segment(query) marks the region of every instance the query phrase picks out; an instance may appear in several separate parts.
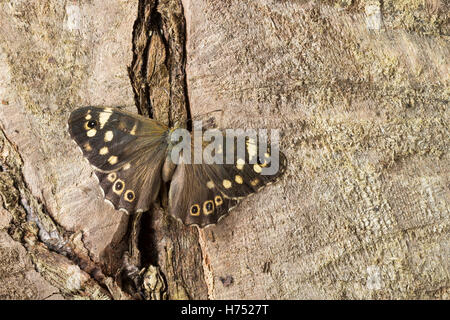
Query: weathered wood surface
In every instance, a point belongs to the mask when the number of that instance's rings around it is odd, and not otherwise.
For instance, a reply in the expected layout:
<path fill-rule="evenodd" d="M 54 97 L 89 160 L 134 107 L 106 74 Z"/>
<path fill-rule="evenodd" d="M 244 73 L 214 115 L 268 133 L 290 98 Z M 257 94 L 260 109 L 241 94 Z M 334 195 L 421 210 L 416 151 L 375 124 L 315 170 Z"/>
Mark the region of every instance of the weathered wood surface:
<path fill-rule="evenodd" d="M 278 128 L 283 132 L 282 145 L 289 162 L 287 173 L 282 181 L 247 200 L 217 227 L 205 231 L 208 288 L 211 298 L 226 299 L 237 298 L 448 298 L 450 257 L 449 216 L 449 58 L 448 25 L 442 24 L 449 9 L 440 1 L 383 1 L 384 27 L 380 30 L 368 30 L 368 26 L 377 27 L 377 17 L 364 15 L 380 2 L 341 1 L 341 5 L 330 6 L 311 1 L 184 1 L 188 30 L 188 87 L 192 113 L 196 114 L 220 107 L 225 111 L 217 120 L 220 127 L 247 128 Z"/>
<path fill-rule="evenodd" d="M 192 115 L 222 108 L 224 113 L 211 115 L 220 128 L 274 128 L 282 130 L 282 149 L 290 162 L 285 176 L 279 183 L 246 200 L 217 226 L 200 231 L 178 226 L 158 210 L 151 219 L 143 219 L 154 233 L 150 242 L 150 263 L 159 265 L 169 288 L 169 298 L 328 298 L 449 298 L 450 239 L 449 234 L 449 80 L 448 5 L 443 1 L 385 1 L 378 15 L 379 1 L 342 1 L 338 2 L 182 0 L 187 30 L 187 89 Z M 67 116 L 74 108 L 85 105 L 122 105 L 137 110 L 127 68 L 133 60 L 132 38 L 138 7 L 136 1 L 78 2 L 1 2 L 0 23 L 0 271 L 0 298 L 131 298 L 115 280 L 126 245 L 127 216 L 105 205 L 90 166 L 84 161 L 66 131 Z M 184 70 L 171 68 L 157 70 L 161 76 L 151 99 L 160 103 L 153 114 L 164 121 L 172 119 L 163 112 L 170 107 L 164 95 L 168 73 L 179 74 Z M 173 36 L 178 31 L 168 27 L 162 34 Z M 171 8 L 172 1 L 160 1 L 161 8 Z M 179 18 L 161 10 L 173 22 Z M 176 96 L 179 105 L 183 97 Z"/>

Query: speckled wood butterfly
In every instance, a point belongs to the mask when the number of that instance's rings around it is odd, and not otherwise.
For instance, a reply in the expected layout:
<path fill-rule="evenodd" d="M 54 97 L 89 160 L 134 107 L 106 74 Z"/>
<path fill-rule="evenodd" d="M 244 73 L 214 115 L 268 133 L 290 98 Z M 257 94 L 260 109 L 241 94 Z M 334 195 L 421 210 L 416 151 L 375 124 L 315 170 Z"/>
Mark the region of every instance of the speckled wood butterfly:
<path fill-rule="evenodd" d="M 267 165 L 268 153 L 261 158 L 257 155 L 256 146 L 247 142 L 245 160 L 238 157 L 233 164 L 191 164 L 182 160 L 177 166 L 172 162 L 169 152 L 173 147 L 170 136 L 174 129 L 154 120 L 130 113 L 117 108 L 91 107 L 83 107 L 72 112 L 68 122 L 70 135 L 78 145 L 86 158 L 94 168 L 106 200 L 110 201 L 116 209 L 128 212 L 146 211 L 156 199 L 163 182 L 170 182 L 168 208 L 170 214 L 188 225 L 196 225 L 203 227 L 217 222 L 236 206 L 239 200 L 258 191 L 263 187 L 273 182 L 283 174 L 286 164 L 285 156 L 280 151 L 278 171 L 272 175 L 261 175 L 261 168 Z M 253 164 L 249 160 L 255 156 L 259 159 Z"/>

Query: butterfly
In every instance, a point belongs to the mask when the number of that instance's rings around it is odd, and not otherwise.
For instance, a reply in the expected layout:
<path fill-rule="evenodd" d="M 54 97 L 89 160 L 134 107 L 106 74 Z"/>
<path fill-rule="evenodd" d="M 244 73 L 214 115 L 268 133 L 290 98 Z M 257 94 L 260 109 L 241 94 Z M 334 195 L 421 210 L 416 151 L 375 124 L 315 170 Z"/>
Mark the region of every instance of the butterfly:
<path fill-rule="evenodd" d="M 194 164 L 185 160 L 185 154 L 181 153 L 178 165 L 171 159 L 170 152 L 174 145 L 170 137 L 175 128 L 171 128 L 155 120 L 125 111 L 118 108 L 88 106 L 77 109 L 71 113 L 68 122 L 68 129 L 72 138 L 80 148 L 84 156 L 94 168 L 106 201 L 110 201 L 116 210 L 122 210 L 129 213 L 149 210 L 157 198 L 163 183 L 170 183 L 168 194 L 168 213 L 185 224 L 203 227 L 216 223 L 222 218 L 244 198 L 280 178 L 286 168 L 286 158 L 280 151 L 279 155 L 279 170 L 273 175 L 261 175 L 261 168 L 267 166 L 270 154 L 265 153 L 262 158 L 258 156 L 256 142 L 246 139 L 245 158 L 237 158 L 232 164 Z M 250 164 L 252 157 L 258 157 L 256 163 Z M 227 148 L 225 141 L 221 147 Z"/>

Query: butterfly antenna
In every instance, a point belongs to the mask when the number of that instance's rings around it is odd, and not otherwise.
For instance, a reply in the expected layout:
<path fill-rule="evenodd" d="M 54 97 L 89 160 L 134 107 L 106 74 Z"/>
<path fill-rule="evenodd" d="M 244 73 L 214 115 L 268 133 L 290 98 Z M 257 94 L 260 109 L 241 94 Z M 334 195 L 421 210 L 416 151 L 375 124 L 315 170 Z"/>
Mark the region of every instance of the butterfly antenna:
<path fill-rule="evenodd" d="M 223 109 L 215 109 L 217 110 L 213 110 L 208 112 L 195 115 L 191 118 L 192 120 L 193 121 L 199 118 L 207 115 L 212 113 L 219 112 L 223 112 Z"/>
<path fill-rule="evenodd" d="M 186 124 L 188 124 L 192 125 L 194 121 L 200 118 L 209 114 L 217 112 L 222 112 L 223 114 L 223 109 L 218 109 L 214 110 L 199 114 L 193 116 L 189 119 L 186 120 Z"/>

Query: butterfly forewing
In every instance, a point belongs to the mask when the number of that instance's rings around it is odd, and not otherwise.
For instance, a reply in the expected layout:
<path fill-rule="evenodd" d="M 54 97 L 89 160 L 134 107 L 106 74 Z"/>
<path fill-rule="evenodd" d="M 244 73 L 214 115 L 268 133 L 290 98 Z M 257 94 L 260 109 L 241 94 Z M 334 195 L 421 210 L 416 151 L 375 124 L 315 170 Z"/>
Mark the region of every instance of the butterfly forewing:
<path fill-rule="evenodd" d="M 96 174 L 98 178 L 106 199 L 110 201 L 116 209 L 123 209 L 129 212 L 149 209 L 151 204 L 157 197 L 161 182 L 161 169 L 167 154 L 167 127 L 153 120 L 144 118 L 118 109 L 97 107 L 87 107 L 74 110 L 69 120 L 69 130 L 72 137 L 82 149 L 84 155 L 93 166 L 97 169 Z"/>
<path fill-rule="evenodd" d="M 149 119 L 120 110 L 113 108 L 91 107 L 85 107 L 76 110 L 72 113 L 69 119 L 69 131 L 72 137 L 77 143 L 81 149 L 84 155 L 93 166 L 101 171 L 107 172 L 119 169 L 135 158 L 141 156 L 148 151 L 163 145 L 167 146 L 167 127 L 153 120 Z"/>

